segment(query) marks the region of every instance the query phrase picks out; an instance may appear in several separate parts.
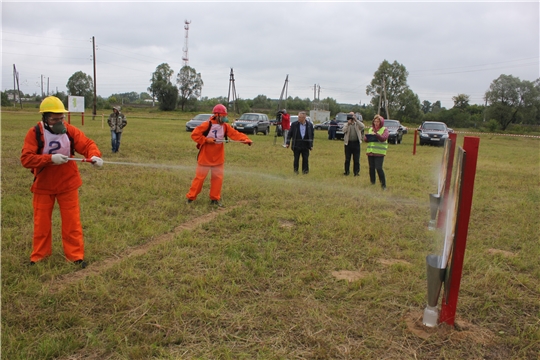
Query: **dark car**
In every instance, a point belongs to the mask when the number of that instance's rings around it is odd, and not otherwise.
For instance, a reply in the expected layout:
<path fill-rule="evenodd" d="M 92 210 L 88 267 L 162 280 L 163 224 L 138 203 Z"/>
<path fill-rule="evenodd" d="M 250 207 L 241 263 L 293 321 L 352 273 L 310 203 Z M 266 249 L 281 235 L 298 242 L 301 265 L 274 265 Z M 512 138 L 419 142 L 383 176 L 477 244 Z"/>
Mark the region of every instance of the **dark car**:
<path fill-rule="evenodd" d="M 213 114 L 198 114 L 193 118 L 186 123 L 186 131 L 191 132 L 199 125 L 206 121 L 208 121 L 212 115 Z"/>
<path fill-rule="evenodd" d="M 256 113 L 244 113 L 232 125 L 234 129 L 241 132 L 255 134 L 261 132 L 267 136 L 270 131 L 270 122 L 268 117 L 266 114 Z"/>
<path fill-rule="evenodd" d="M 449 136 L 448 134 L 454 130 L 448 128 L 446 124 L 442 122 L 429 121 L 425 121 L 418 129 L 419 139 L 419 145 L 427 145 L 425 144 L 433 145 L 438 145 L 443 146 L 446 140 Z"/>
<path fill-rule="evenodd" d="M 401 144 L 403 136 L 403 127 L 399 121 L 397 120 L 385 119 L 384 121 L 384 125 L 388 130 L 389 134 L 388 141 L 390 143 L 397 144 Z"/>
<path fill-rule="evenodd" d="M 314 129 L 317 130 L 328 130 L 330 126 L 330 120 L 327 120 L 323 122 L 318 124 L 314 125 Z"/>

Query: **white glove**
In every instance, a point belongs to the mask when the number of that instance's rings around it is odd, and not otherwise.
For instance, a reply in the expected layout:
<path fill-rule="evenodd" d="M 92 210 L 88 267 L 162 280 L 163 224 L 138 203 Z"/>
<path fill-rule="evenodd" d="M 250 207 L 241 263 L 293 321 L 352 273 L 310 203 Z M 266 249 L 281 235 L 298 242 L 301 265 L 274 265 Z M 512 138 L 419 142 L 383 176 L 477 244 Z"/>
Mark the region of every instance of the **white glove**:
<path fill-rule="evenodd" d="M 103 161 L 100 157 L 94 156 L 91 157 L 91 158 L 93 165 L 100 167 L 104 166 L 103 165 Z"/>
<path fill-rule="evenodd" d="M 68 156 L 67 156 L 60 154 L 53 154 L 51 159 L 54 164 L 57 165 L 64 164 L 68 162 Z"/>

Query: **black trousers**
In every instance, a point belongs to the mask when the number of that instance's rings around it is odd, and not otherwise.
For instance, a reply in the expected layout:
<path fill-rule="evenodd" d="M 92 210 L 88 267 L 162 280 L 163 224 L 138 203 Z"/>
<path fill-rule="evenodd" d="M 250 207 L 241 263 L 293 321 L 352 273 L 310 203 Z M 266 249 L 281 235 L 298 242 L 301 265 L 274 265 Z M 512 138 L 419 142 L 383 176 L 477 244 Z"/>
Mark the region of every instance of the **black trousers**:
<path fill-rule="evenodd" d="M 302 158 L 302 172 L 306 175 L 309 171 L 309 158 L 310 150 L 307 148 L 295 148 L 294 150 L 293 148 L 294 158 L 293 167 L 295 172 L 298 172 L 299 167 L 299 163 L 300 155 Z"/>
<path fill-rule="evenodd" d="M 376 170 L 380 182 L 382 187 L 386 188 L 386 183 L 385 174 L 383 168 L 384 156 L 368 156 L 369 169 L 370 179 L 371 183 L 374 184 L 376 183 L 375 172 Z"/>
<path fill-rule="evenodd" d="M 344 166 L 345 174 L 349 174 L 351 157 L 352 155 L 353 161 L 353 169 L 354 175 L 359 175 L 360 169 L 360 142 L 358 141 L 351 142 L 349 141 L 347 145 L 344 146 L 345 156 L 345 161 Z"/>

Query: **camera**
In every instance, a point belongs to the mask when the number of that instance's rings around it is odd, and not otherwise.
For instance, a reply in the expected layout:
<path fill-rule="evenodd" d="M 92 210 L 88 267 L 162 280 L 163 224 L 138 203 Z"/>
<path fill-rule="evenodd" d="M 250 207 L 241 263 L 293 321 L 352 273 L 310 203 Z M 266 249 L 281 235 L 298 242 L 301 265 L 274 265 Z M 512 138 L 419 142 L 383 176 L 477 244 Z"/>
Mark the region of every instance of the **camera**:
<path fill-rule="evenodd" d="M 353 120 L 354 119 L 354 115 L 350 114 L 347 114 L 347 120 Z"/>

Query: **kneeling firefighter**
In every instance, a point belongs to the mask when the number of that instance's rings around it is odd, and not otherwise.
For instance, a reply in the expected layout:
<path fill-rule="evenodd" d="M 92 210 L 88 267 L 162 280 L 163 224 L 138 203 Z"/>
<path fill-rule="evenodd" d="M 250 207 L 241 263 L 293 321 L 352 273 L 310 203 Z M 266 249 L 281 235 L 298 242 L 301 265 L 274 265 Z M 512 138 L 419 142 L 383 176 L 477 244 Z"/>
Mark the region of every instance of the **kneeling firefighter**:
<path fill-rule="evenodd" d="M 195 128 L 190 136 L 197 144 L 198 152 L 196 174 L 188 193 L 186 195 L 187 203 L 193 202 L 201 191 L 207 174 L 211 169 L 210 195 L 211 205 L 222 206 L 221 199 L 221 190 L 223 181 L 225 157 L 224 144 L 229 139 L 247 144 L 251 146 L 252 142 L 246 135 L 237 131 L 228 124 L 227 114 L 227 110 L 225 106 L 221 104 L 217 104 L 213 109 L 213 114 L 209 121 L 203 123 Z"/>

